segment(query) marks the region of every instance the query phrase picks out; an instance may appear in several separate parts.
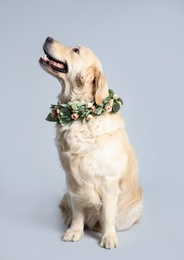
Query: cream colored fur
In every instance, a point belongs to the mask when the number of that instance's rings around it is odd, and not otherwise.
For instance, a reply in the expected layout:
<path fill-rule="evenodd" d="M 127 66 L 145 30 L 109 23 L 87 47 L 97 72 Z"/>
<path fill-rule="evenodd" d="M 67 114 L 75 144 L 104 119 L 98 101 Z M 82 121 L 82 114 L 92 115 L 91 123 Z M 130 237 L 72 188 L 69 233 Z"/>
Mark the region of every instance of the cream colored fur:
<path fill-rule="evenodd" d="M 142 206 L 142 193 L 141 189 L 138 185 L 138 171 L 137 160 L 133 148 L 130 144 L 127 136 L 123 120 L 119 112 L 115 114 L 107 113 L 94 118 L 86 124 L 82 124 L 80 120 L 75 121 L 62 128 L 58 123 L 56 126 L 56 143 L 61 163 L 66 173 L 67 191 L 62 200 L 60 205 L 65 222 L 70 227 L 65 233 L 63 237 L 63 241 L 78 241 L 82 236 L 85 224 L 92 230 L 96 230 L 102 233 L 100 246 L 110 249 L 117 247 L 118 243 L 116 234 L 116 230 L 123 230 L 128 228 L 140 219 Z M 102 103 L 103 99 L 108 95 L 108 87 L 102 72 L 101 64 L 92 51 L 82 46 L 79 47 L 79 54 L 72 48 L 63 46 L 55 40 L 51 41 L 46 40 L 44 46 L 53 57 L 68 64 L 68 73 L 61 73 L 54 70 L 47 66 L 42 66 L 46 71 L 56 77 L 62 85 L 62 90 L 59 99 L 60 103 L 79 100 L 80 101 Z"/>

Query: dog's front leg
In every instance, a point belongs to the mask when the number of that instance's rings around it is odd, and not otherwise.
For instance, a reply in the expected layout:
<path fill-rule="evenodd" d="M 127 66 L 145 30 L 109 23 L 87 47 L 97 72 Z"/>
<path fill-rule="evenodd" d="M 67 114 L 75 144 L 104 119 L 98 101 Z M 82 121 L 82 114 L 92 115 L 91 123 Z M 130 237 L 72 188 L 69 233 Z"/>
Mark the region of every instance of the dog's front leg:
<path fill-rule="evenodd" d="M 118 190 L 118 186 L 116 190 L 114 188 L 112 191 L 110 187 L 110 192 L 106 191 L 107 192 L 104 192 L 102 199 L 102 212 L 101 221 L 102 233 L 102 237 L 100 242 L 100 246 L 105 248 L 108 249 L 112 249 L 117 247 L 118 246 L 118 242 L 116 234 L 115 221 L 116 214 L 117 210 Z"/>
<path fill-rule="evenodd" d="M 74 198 L 71 198 L 72 214 L 72 222 L 70 227 L 65 233 L 63 237 L 63 240 L 66 241 L 72 241 L 72 242 L 80 240 L 81 236 L 83 235 L 84 223 L 84 218 L 83 209 L 80 204 L 81 203 L 77 202 Z"/>

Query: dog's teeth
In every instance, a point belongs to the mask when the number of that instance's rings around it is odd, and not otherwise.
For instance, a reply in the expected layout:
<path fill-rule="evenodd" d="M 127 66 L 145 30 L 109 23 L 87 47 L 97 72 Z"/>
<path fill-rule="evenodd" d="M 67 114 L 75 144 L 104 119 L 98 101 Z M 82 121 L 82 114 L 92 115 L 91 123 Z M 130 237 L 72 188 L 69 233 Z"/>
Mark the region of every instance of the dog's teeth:
<path fill-rule="evenodd" d="M 47 55 L 45 54 L 43 57 L 44 61 L 45 60 L 47 59 Z"/>

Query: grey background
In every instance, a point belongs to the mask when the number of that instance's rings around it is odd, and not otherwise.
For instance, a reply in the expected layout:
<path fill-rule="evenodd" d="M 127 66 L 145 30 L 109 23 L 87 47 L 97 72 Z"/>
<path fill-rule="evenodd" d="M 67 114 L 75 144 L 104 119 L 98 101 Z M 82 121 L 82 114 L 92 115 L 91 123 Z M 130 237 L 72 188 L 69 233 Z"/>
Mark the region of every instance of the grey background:
<path fill-rule="evenodd" d="M 128 1 L 112 0 L 104 1 L 69 0 L 43 1 L 0 0 L 0 54 L 1 70 L 0 83 L 0 184 L 0 260 L 56 259 L 112 259 L 184 259 L 183 233 L 184 227 L 183 184 L 184 180 L 183 161 L 183 138 L 184 126 L 183 122 L 184 52 L 184 1 L 180 0 L 166 1 Z M 122 97 L 125 103 L 122 110 L 130 140 L 135 147 L 139 162 L 140 169 L 139 180 L 144 192 L 144 217 L 141 223 L 124 232 L 118 232 L 119 244 L 118 249 L 110 251 L 98 247 L 99 234 L 87 231 L 80 242 L 74 243 L 64 243 L 59 239 L 66 228 L 64 224 L 58 209 L 58 204 L 65 190 L 65 176 L 60 166 L 54 142 L 55 130 L 54 125 L 44 120 L 49 111 L 50 104 L 56 102 L 56 97 L 60 90 L 60 84 L 54 78 L 42 71 L 38 64 L 39 57 L 43 55 L 42 44 L 47 36 L 51 36 L 66 45 L 72 45 L 82 44 L 92 49 L 101 60 L 105 75 L 111 88 Z"/>

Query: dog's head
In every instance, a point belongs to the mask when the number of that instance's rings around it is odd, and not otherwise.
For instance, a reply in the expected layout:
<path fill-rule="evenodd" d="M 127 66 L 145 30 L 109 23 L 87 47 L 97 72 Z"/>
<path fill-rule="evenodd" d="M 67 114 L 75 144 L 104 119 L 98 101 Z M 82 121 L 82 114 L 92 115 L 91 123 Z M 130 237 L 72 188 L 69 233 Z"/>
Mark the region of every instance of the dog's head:
<path fill-rule="evenodd" d="M 104 98 L 108 96 L 108 89 L 106 81 L 103 75 L 102 70 L 101 63 L 91 50 L 87 48 L 82 46 L 74 47 L 70 47 L 64 46 L 50 37 L 48 37 L 43 45 L 43 49 L 45 54 L 39 61 L 40 65 L 44 70 L 58 79 L 61 83 L 63 87 L 62 92 L 60 98 L 62 101 L 77 100 L 82 100 L 88 102 L 94 101 L 98 104 L 102 103 Z"/>

